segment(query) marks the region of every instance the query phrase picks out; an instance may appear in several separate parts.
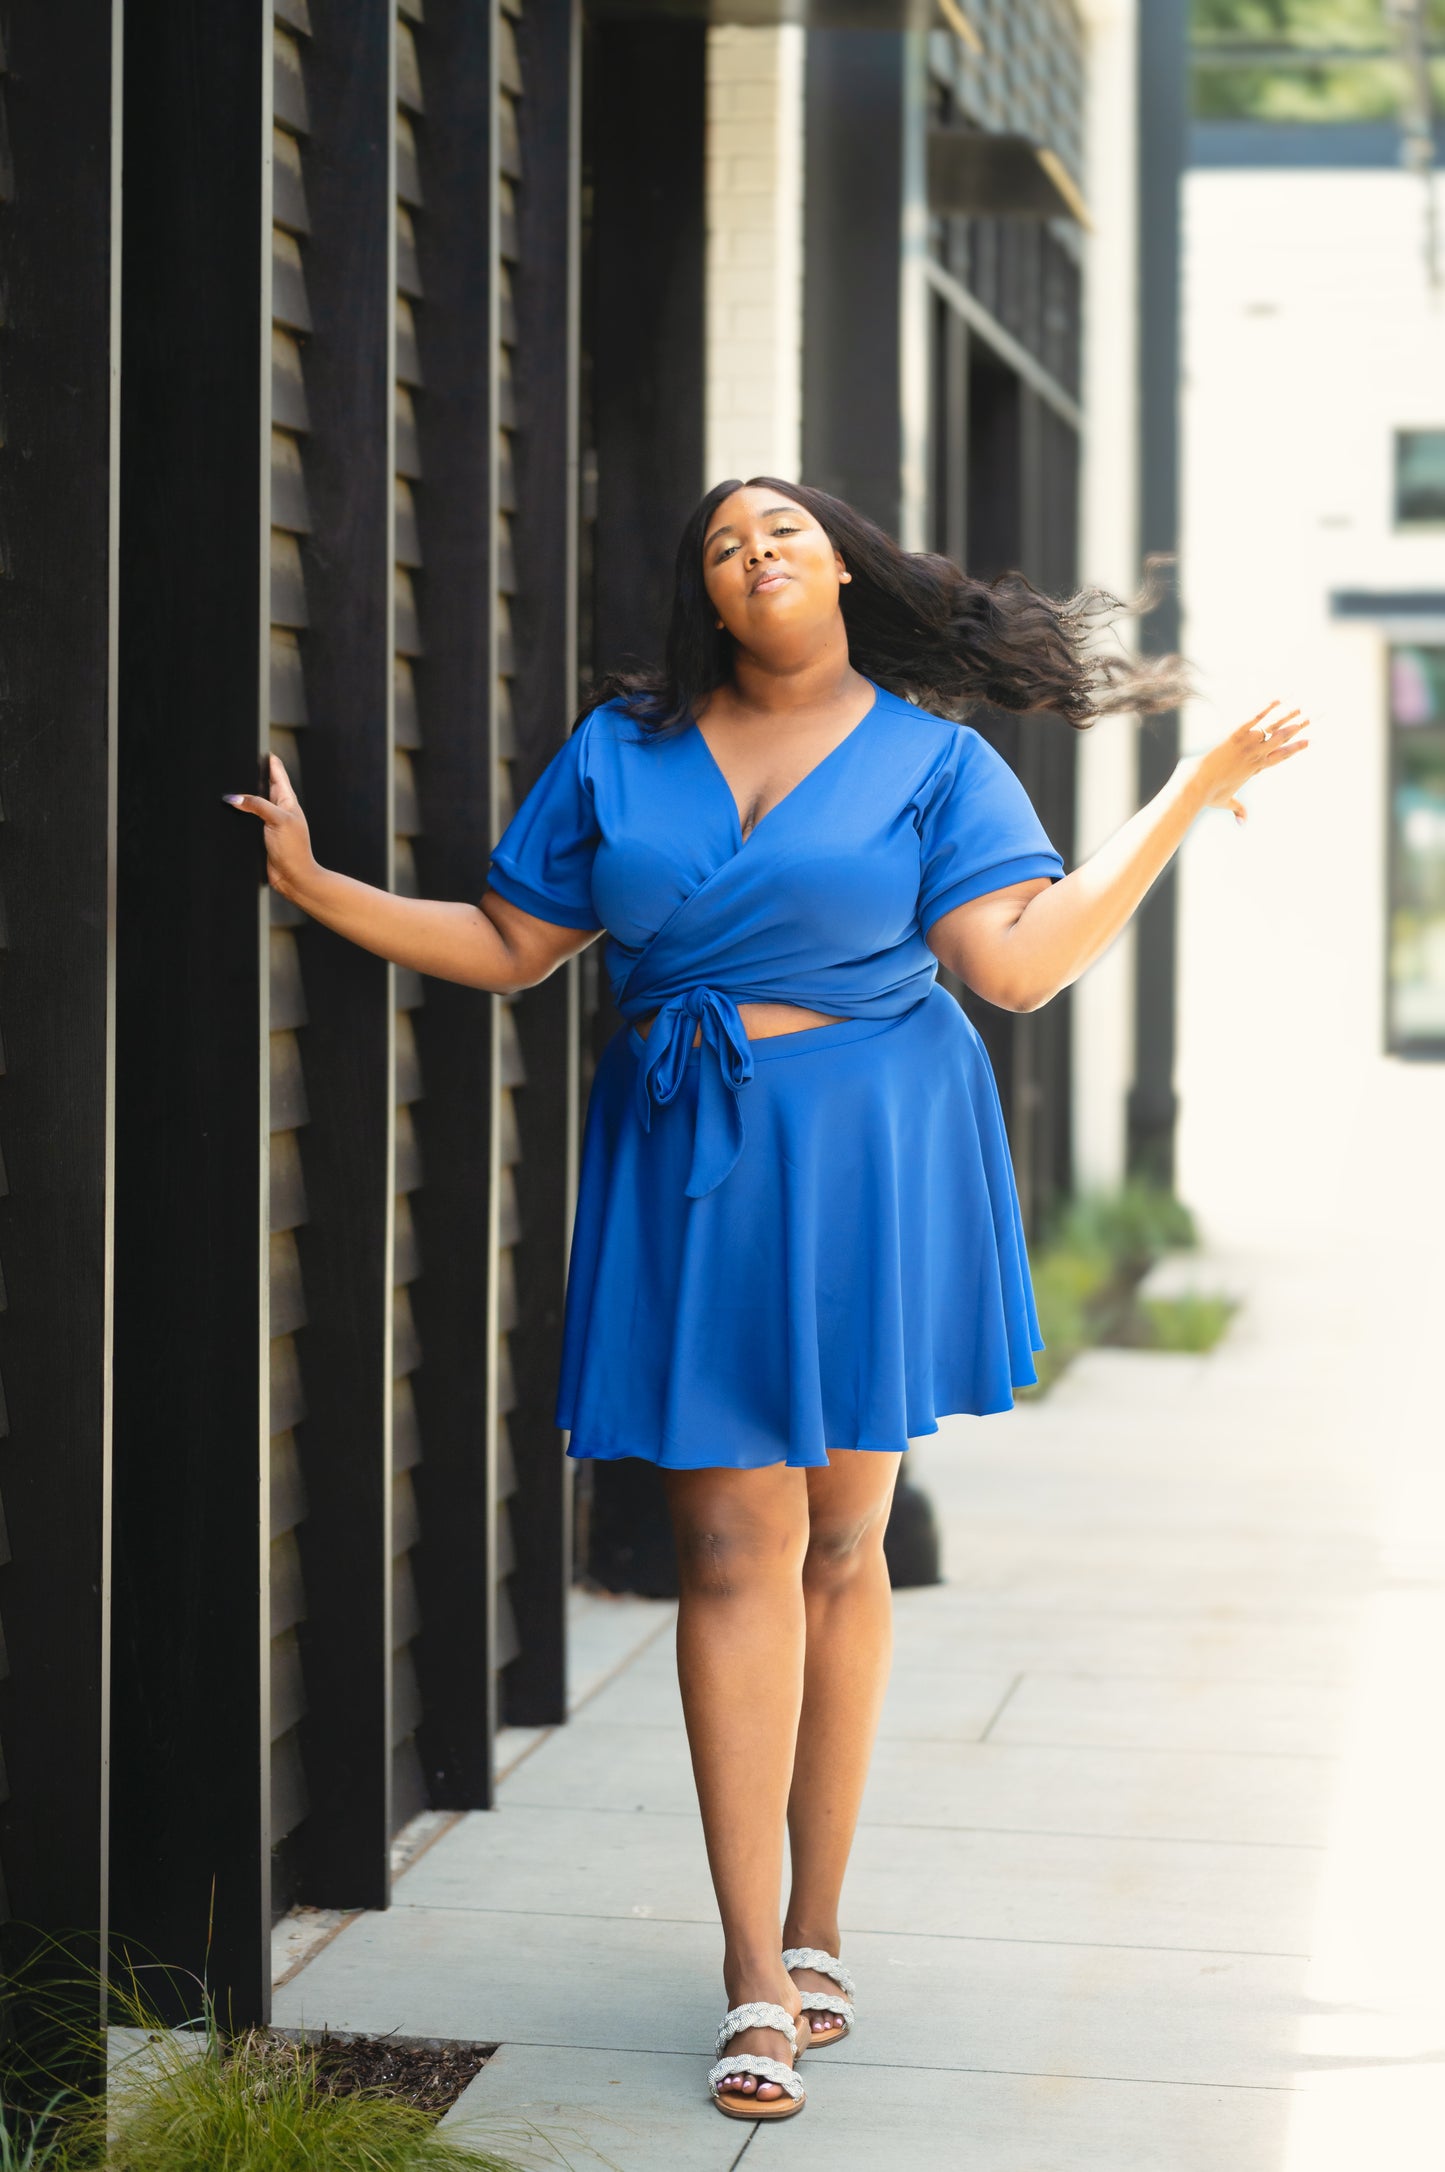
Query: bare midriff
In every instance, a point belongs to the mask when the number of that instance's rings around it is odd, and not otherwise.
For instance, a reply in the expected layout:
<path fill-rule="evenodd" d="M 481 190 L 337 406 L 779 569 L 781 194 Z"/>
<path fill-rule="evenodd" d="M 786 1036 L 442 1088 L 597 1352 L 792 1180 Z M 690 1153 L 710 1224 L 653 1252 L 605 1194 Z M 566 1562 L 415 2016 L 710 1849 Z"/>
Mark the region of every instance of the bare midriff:
<path fill-rule="evenodd" d="M 836 1017 L 799 1006 L 780 1002 L 740 1002 L 737 1007 L 744 1027 L 750 1040 L 774 1037 L 842 1021 Z M 637 1031 L 645 1040 L 657 1013 L 653 1012 L 635 1022 Z M 700 1046 L 701 1028 L 694 1033 L 692 1046 Z"/>

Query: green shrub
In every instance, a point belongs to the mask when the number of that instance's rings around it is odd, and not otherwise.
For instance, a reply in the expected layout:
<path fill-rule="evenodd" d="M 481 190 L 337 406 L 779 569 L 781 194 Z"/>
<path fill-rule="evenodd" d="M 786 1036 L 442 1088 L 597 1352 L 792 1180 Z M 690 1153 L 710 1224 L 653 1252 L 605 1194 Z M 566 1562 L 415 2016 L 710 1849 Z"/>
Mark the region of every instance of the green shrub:
<path fill-rule="evenodd" d="M 198 2053 L 166 2034 L 148 2040 L 144 2054 L 113 2076 L 108 2109 L 112 2135 L 107 2149 L 95 2114 L 90 2119 L 91 2156 L 78 2159 L 111 2172 L 196 2172 L 197 2167 L 224 2167 L 226 2172 L 478 2172 L 481 2166 L 500 2172 L 502 2160 L 463 2149 L 438 2132 L 431 2114 L 381 2096 L 328 2094 L 318 2084 L 315 2051 L 257 2030 L 222 2045 L 208 2036 Z"/>
<path fill-rule="evenodd" d="M 1139 1310 L 1149 1329 L 1148 1347 L 1171 1352 L 1204 1353 L 1216 1346 L 1236 1308 L 1232 1299 L 1190 1292 L 1173 1299 L 1147 1299 L 1140 1302 Z"/>
<path fill-rule="evenodd" d="M 111 2059 L 106 2093 L 88 2096 L 75 2077 L 106 2072 L 107 2032 L 92 2019 L 99 2007 L 99 1977 L 84 1967 L 62 1974 L 67 1952 L 61 1941 L 41 1939 L 32 1965 L 5 1982 L 0 2000 L 5 2112 L 0 2124 L 0 2172 L 516 2172 L 510 2161 L 439 2132 L 433 2114 L 375 2091 L 333 2092 L 319 2073 L 317 2049 L 258 2030 L 226 2035 L 219 2027 L 212 1995 L 202 1986 L 195 2024 L 174 2030 L 161 2019 L 133 1967 L 106 1988 L 110 2023 L 137 2034 L 134 2047 Z M 175 1987 L 178 1973 L 162 1971 Z"/>
<path fill-rule="evenodd" d="M 1198 1238 L 1190 1210 L 1169 1192 L 1136 1180 L 1116 1193 L 1084 1195 L 1065 1204 L 1032 1260 L 1034 1290 L 1046 1349 L 1037 1357 L 1038 1387 L 1019 1391 L 1028 1398 L 1044 1394 L 1080 1350 L 1102 1343 L 1166 1349 L 1207 1349 L 1218 1339 L 1229 1309 L 1215 1322 L 1209 1309 L 1220 1302 L 1209 1298 L 1140 1304 L 1134 1293 L 1139 1281 L 1166 1251 L 1195 1247 Z"/>

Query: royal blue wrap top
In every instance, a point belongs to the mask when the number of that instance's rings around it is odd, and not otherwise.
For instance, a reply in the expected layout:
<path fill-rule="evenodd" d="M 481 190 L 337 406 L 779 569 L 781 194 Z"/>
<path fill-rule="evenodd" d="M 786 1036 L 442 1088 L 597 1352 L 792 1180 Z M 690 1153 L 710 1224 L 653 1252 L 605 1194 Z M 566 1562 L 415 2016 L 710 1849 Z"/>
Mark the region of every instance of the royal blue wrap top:
<path fill-rule="evenodd" d="M 703 1058 L 687 1196 L 703 1198 L 729 1176 L 745 1145 L 745 1102 L 755 1060 L 736 1006 L 743 1002 L 784 1002 L 852 1021 L 898 1019 L 929 996 L 938 967 L 924 936 L 935 920 L 962 903 L 1024 879 L 1060 877 L 1064 869 L 1016 775 L 982 737 L 878 688 L 861 722 L 743 837 L 734 795 L 696 725 L 658 736 L 612 701 L 592 711 L 551 761 L 498 841 L 490 865 L 490 887 L 516 906 L 552 924 L 607 931 L 605 959 L 618 1008 L 628 1022 L 658 1011 L 636 1071 L 635 1104 L 641 1124 L 676 1095 L 699 1028 Z"/>

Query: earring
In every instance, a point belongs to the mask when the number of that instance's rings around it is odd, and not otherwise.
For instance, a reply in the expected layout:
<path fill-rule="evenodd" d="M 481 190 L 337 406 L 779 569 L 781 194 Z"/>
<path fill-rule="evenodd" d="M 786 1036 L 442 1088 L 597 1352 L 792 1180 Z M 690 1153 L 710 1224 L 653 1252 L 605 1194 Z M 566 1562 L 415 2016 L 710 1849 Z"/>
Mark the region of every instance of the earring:
<path fill-rule="evenodd" d="M 851 582 L 852 577 L 851 573 L 845 570 L 839 575 L 840 584 L 844 583 Z"/>

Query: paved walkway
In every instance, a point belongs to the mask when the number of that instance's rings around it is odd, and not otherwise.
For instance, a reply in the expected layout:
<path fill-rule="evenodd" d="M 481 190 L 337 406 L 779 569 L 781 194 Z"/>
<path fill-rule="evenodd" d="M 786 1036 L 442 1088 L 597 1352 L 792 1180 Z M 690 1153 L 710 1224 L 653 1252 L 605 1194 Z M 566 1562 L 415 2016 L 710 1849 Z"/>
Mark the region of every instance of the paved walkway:
<path fill-rule="evenodd" d="M 719 1944 L 691 1792 L 664 1607 L 584 1602 L 578 1629 L 587 1695 L 568 1729 L 515 1740 L 499 1813 L 462 1818 L 407 1869 L 391 1912 L 354 1920 L 279 1993 L 277 2021 L 496 2040 L 503 2046 L 452 2115 L 527 2164 L 622 2172 L 865 2172 L 1438 2172 L 1445 2129 L 1445 1911 L 1440 1678 L 1445 1646 L 1445 1459 L 1439 1388 L 1445 1280 L 1439 1264 L 1364 1240 L 1240 1268 L 1249 1301 L 1224 1346 L 1209 1359 L 1094 1353 L 1046 1401 L 1001 1420 L 962 1422 L 914 1453 L 946 1524 L 946 1586 L 900 1596 L 897 1670 L 844 1910 L 862 2017 L 848 2044 L 808 2059 L 809 2110 L 781 2129 L 726 2123 L 702 2099 L 720 2003 Z"/>

